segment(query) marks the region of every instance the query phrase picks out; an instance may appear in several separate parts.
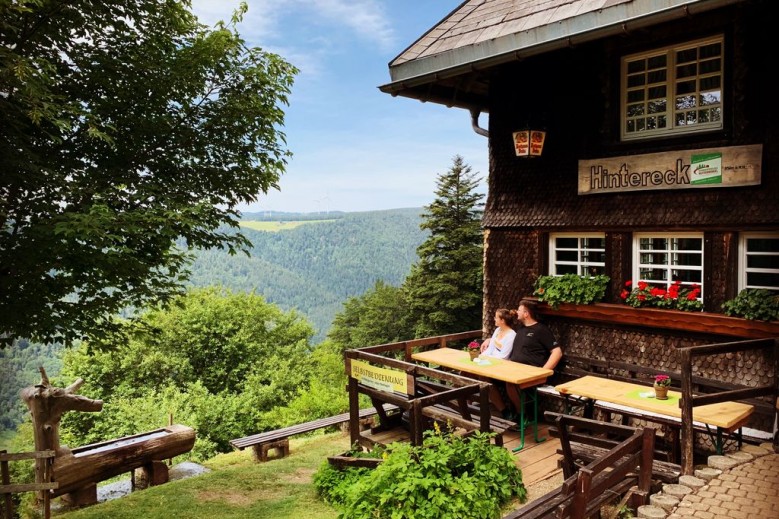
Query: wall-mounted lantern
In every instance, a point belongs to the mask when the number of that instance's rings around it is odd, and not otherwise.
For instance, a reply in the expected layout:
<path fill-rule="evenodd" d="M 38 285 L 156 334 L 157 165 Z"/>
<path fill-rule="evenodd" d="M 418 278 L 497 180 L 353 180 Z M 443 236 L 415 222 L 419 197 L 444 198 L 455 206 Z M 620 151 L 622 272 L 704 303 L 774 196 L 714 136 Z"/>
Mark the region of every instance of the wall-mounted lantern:
<path fill-rule="evenodd" d="M 542 155 L 545 139 L 546 131 L 530 129 L 518 131 L 513 133 L 513 139 L 516 155 L 519 157 L 537 157 Z"/>

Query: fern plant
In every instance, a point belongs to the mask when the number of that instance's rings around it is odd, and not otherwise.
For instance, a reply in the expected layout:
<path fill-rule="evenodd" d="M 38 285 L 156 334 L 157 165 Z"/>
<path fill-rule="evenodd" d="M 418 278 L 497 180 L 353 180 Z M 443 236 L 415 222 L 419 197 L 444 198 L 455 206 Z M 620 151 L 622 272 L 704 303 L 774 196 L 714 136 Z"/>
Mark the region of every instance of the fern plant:
<path fill-rule="evenodd" d="M 724 302 L 722 307 L 726 315 L 740 317 L 751 320 L 757 320 L 770 321 L 779 320 L 779 294 L 763 289 L 744 289 L 734 299 Z"/>
<path fill-rule="evenodd" d="M 534 294 L 540 302 L 545 302 L 555 309 L 562 303 L 585 304 L 590 304 L 601 301 L 605 294 L 606 288 L 610 280 L 607 275 L 581 276 L 574 274 L 566 274 L 561 276 L 540 276 L 534 286 Z"/>

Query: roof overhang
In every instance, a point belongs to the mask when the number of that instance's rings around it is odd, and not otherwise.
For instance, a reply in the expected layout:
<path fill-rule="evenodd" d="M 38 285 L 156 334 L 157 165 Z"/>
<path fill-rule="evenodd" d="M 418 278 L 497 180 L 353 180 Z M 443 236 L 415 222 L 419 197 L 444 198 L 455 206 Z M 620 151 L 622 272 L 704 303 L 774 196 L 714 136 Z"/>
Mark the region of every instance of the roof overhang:
<path fill-rule="evenodd" d="M 411 98 L 470 110 L 487 111 L 487 100 L 489 81 L 486 71 L 496 66 L 583 43 L 593 41 L 728 6 L 746 0 L 662 0 L 623 2 L 580 14 L 549 24 L 452 49 L 432 55 L 389 65 L 392 82 L 378 87 L 382 92 Z"/>

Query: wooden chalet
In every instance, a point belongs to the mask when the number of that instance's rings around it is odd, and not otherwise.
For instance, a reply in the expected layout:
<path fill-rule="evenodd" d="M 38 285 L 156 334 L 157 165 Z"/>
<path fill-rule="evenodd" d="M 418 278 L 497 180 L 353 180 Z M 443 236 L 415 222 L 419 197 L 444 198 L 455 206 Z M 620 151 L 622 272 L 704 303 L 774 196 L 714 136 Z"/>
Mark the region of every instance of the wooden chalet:
<path fill-rule="evenodd" d="M 777 47 L 771 1 L 761 0 L 466 0 L 388 64 L 392 81 L 379 87 L 382 92 L 466 110 L 463 122 L 485 137 L 489 152 L 489 189 L 484 216 L 484 335 L 491 334 L 495 309 L 514 306 L 531 293 L 538 276 L 571 273 L 609 275 L 611 282 L 604 302 L 582 308 L 564 304 L 559 310 L 544 309 L 544 316 L 570 357 L 584 362 L 580 369 L 610 376 L 636 376 L 630 365 L 676 374 L 682 371 L 678 350 L 689 347 L 779 336 L 779 322 L 766 323 L 724 316 L 721 305 L 745 288 L 779 289 L 779 109 L 770 77 L 770 61 Z M 776 346 L 762 349 L 698 356 L 692 374 L 728 387 L 777 387 Z M 679 279 L 685 286 L 700 285 L 704 313 L 629 307 L 619 298 L 626 281 L 644 280 L 663 287 Z M 752 399 L 760 403 L 748 426 L 769 433 L 774 429 L 776 394 Z"/>

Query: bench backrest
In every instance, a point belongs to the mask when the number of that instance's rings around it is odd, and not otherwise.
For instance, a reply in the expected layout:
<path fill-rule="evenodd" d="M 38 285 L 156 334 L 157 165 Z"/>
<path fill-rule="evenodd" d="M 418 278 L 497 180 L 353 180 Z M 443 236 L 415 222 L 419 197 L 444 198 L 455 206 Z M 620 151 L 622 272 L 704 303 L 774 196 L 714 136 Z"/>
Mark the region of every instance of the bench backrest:
<path fill-rule="evenodd" d="M 650 427 L 635 429 L 574 416 L 556 414 L 554 421 L 560 435 L 562 447 L 570 453 L 570 440 L 581 434 L 581 428 L 586 428 L 595 433 L 626 435 L 627 437 L 611 447 L 604 455 L 581 468 L 565 480 L 559 491 L 552 492 L 503 518 L 506 519 L 534 519 L 546 517 L 581 519 L 596 514 L 602 505 L 627 492 L 631 492 L 630 504 L 634 509 L 647 502 L 651 484 L 655 431 Z"/>

